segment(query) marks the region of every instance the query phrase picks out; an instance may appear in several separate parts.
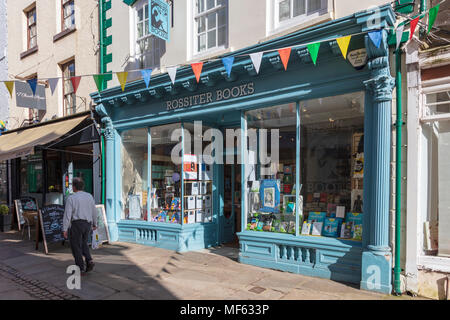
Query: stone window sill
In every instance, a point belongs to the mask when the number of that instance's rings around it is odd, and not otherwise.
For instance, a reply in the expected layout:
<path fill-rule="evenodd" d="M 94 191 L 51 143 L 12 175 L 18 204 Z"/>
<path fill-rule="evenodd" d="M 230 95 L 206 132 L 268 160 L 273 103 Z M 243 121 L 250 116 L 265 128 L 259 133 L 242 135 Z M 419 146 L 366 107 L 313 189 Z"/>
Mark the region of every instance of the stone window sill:
<path fill-rule="evenodd" d="M 53 36 L 53 42 L 55 42 L 74 32 L 76 31 L 76 28 L 74 26 L 73 28 L 67 29 Z"/>
<path fill-rule="evenodd" d="M 21 53 L 20 54 L 20 59 L 22 59 L 38 51 L 38 47 L 36 44 L 36 46 Z"/>

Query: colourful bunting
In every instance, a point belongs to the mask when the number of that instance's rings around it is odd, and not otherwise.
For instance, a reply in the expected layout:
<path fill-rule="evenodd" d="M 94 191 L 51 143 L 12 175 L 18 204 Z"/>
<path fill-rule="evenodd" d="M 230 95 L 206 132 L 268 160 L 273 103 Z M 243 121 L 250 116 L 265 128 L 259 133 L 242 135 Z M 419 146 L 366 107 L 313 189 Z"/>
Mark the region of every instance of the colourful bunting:
<path fill-rule="evenodd" d="M 411 40 L 412 38 L 418 23 L 420 19 L 420 16 L 419 16 L 414 19 L 410 21 L 410 35 L 409 39 Z"/>
<path fill-rule="evenodd" d="M 29 85 L 33 93 L 33 97 L 35 95 L 37 83 L 37 79 L 35 78 L 27 80 L 27 82 Z"/>
<path fill-rule="evenodd" d="M 320 42 L 317 43 L 308 44 L 307 47 L 307 48 L 310 54 L 312 60 L 315 66 L 317 60 L 318 54 L 320 47 Z"/>
<path fill-rule="evenodd" d="M 102 74 L 96 74 L 98 75 L 93 75 L 93 78 L 97 88 L 99 92 L 100 92 L 102 88 L 102 84 L 104 80 L 104 75 Z"/>
<path fill-rule="evenodd" d="M 280 56 L 282 62 L 285 69 L 286 71 L 287 69 L 287 65 L 290 57 L 291 49 L 292 48 L 285 48 L 283 49 L 279 49 L 278 52 Z"/>
<path fill-rule="evenodd" d="M 231 72 L 234 61 L 234 57 L 232 56 L 230 57 L 228 57 L 222 58 L 222 61 L 228 76 L 229 78 L 231 73 Z"/>
<path fill-rule="evenodd" d="M 14 81 L 4 81 L 4 83 L 8 90 L 10 94 L 11 99 L 12 98 L 12 94 L 14 86 Z"/>
<path fill-rule="evenodd" d="M 380 48 L 382 37 L 382 31 L 380 30 L 375 30 L 377 31 L 372 31 L 368 33 L 368 35 L 370 39 L 375 46 L 376 48 Z"/>
<path fill-rule="evenodd" d="M 199 62 L 201 63 L 195 63 L 191 64 L 191 67 L 195 75 L 198 84 L 198 82 L 199 82 L 202 69 L 203 65 L 203 62 Z"/>
<path fill-rule="evenodd" d="M 173 84 L 175 83 L 177 68 L 179 67 L 175 66 L 173 67 L 168 67 L 166 68 L 172 83 Z"/>
<path fill-rule="evenodd" d="M 149 86 L 150 81 L 151 77 L 152 69 L 148 69 L 144 70 L 141 70 L 142 77 L 146 85 L 146 88 L 150 87 Z"/>
<path fill-rule="evenodd" d="M 51 78 L 47 80 L 49 84 L 51 90 L 51 94 L 53 95 L 56 87 L 59 80 L 59 78 Z"/>
<path fill-rule="evenodd" d="M 399 26 L 396 30 L 396 50 L 398 50 L 400 44 L 402 39 L 404 29 L 404 25 Z"/>
<path fill-rule="evenodd" d="M 439 10 L 440 4 L 437 5 L 429 10 L 429 22 L 428 33 L 430 32 L 434 24 Z"/>
<path fill-rule="evenodd" d="M 128 72 L 117 72 L 116 75 L 121 86 L 123 92 L 125 87 L 128 75 Z"/>
<path fill-rule="evenodd" d="M 347 57 L 347 53 L 349 45 L 351 38 L 351 34 L 350 36 L 346 36 L 338 38 L 336 40 L 343 56 L 345 60 Z"/>
<path fill-rule="evenodd" d="M 75 76 L 73 77 L 70 78 L 73 88 L 75 94 L 76 93 L 81 79 L 81 76 Z"/>
<path fill-rule="evenodd" d="M 254 53 L 250 54 L 250 57 L 254 66 L 256 73 L 258 74 L 260 69 L 263 53 L 264 52 L 256 52 L 258 53 Z"/>

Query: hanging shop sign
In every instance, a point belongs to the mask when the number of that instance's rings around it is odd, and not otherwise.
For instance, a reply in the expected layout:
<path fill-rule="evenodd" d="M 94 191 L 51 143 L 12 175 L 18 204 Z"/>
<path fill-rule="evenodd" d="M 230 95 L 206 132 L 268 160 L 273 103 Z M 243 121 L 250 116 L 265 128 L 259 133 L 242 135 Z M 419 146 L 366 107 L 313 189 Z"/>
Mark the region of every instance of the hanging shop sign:
<path fill-rule="evenodd" d="M 219 89 L 215 91 L 211 91 L 204 93 L 167 101 L 165 102 L 167 110 L 172 110 L 206 104 L 230 99 L 245 96 L 253 95 L 255 91 L 253 82 L 249 82 L 241 85 L 235 86 L 231 88 Z"/>
<path fill-rule="evenodd" d="M 149 4 L 150 12 L 151 19 L 149 19 L 150 28 L 150 33 L 161 39 L 165 41 L 169 41 L 170 35 L 170 23 L 169 25 L 170 17 L 170 6 L 167 2 L 159 0 L 149 0 Z"/>
<path fill-rule="evenodd" d="M 368 58 L 366 49 L 357 49 L 359 50 L 354 50 L 349 52 L 347 57 L 349 61 L 355 69 L 361 69 L 367 64 Z"/>
<path fill-rule="evenodd" d="M 16 104 L 18 107 L 22 107 L 35 109 L 42 110 L 46 110 L 46 105 L 45 86 L 41 85 L 36 85 L 35 95 L 27 82 L 16 81 L 15 83 L 16 91 L 15 89 L 16 99 Z"/>

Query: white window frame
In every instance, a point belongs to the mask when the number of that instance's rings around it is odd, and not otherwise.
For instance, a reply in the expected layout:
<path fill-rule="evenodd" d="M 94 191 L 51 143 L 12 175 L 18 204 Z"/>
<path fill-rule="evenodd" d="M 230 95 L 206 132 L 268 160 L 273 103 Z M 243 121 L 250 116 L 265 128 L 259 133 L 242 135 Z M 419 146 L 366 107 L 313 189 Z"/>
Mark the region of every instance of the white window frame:
<path fill-rule="evenodd" d="M 315 11 L 309 14 L 307 4 L 308 0 L 305 0 L 305 9 L 306 13 L 292 18 L 293 2 L 295 0 L 290 0 L 291 4 L 291 13 L 290 11 L 291 18 L 284 21 L 279 22 L 279 3 L 286 0 L 267 0 L 267 5 L 270 10 L 272 14 L 269 15 L 270 23 L 268 34 L 271 35 L 290 28 L 307 22 L 317 18 L 331 12 L 332 8 L 332 2 L 329 0 L 321 0 L 321 9 Z"/>
<path fill-rule="evenodd" d="M 192 12 L 191 24 L 192 36 L 192 56 L 195 58 L 208 55 L 225 50 L 228 46 L 229 42 L 229 0 L 226 0 L 226 5 L 221 4 L 216 6 L 212 9 L 206 10 L 200 14 L 197 11 L 197 0 L 192 0 L 191 4 L 192 6 L 191 12 Z M 211 13 L 218 11 L 225 8 L 225 22 L 226 20 L 225 29 L 225 44 L 221 45 L 217 45 L 208 49 L 207 46 L 208 41 L 206 39 L 206 49 L 202 51 L 198 51 L 198 41 L 197 26 L 196 19 L 202 16 L 205 16 Z M 216 34 L 216 43 L 218 43 L 218 34 L 217 32 L 219 28 L 218 23 L 218 19 L 216 19 L 216 28 L 215 26 Z M 207 28 L 205 32 L 207 35 Z"/>

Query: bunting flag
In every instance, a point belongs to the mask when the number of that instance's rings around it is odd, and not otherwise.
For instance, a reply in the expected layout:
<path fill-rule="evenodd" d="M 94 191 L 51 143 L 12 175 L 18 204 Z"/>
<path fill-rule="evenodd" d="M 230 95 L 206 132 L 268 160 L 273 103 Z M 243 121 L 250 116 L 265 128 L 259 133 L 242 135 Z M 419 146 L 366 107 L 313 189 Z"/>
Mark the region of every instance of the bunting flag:
<path fill-rule="evenodd" d="M 152 69 L 144 69 L 146 70 L 141 70 L 141 74 L 144 81 L 146 85 L 146 88 L 150 87 L 149 86 L 150 81 L 151 77 Z"/>
<path fill-rule="evenodd" d="M 250 57 L 254 66 L 256 73 L 258 74 L 260 69 L 263 53 L 264 52 L 256 52 L 258 53 L 254 53 L 250 54 Z"/>
<path fill-rule="evenodd" d="M 166 68 L 172 83 L 173 84 L 175 83 L 177 68 L 179 67 L 175 66 L 173 67 L 168 67 Z"/>
<path fill-rule="evenodd" d="M 429 22 L 428 33 L 430 32 L 434 24 L 439 10 L 440 4 L 437 5 L 429 10 Z"/>
<path fill-rule="evenodd" d="M 198 82 L 199 82 L 202 69 L 203 66 L 203 62 L 198 62 L 200 63 L 195 63 L 191 64 L 191 67 L 195 75 L 198 84 Z"/>
<path fill-rule="evenodd" d="M 223 58 L 222 59 L 223 64 L 228 75 L 229 78 L 231 73 L 231 72 L 234 61 L 234 57 L 232 55 L 231 57 L 227 57 Z"/>
<path fill-rule="evenodd" d="M 291 48 L 286 48 L 282 49 L 279 49 L 278 52 L 280 56 L 282 62 L 285 69 L 286 71 L 287 69 L 287 67 L 290 56 L 291 50 Z"/>
<path fill-rule="evenodd" d="M 98 75 L 93 75 L 93 78 L 97 88 L 99 92 L 100 92 L 102 88 L 102 84 L 104 79 L 104 75 L 102 74 L 96 74 Z"/>
<path fill-rule="evenodd" d="M 76 77 L 72 77 L 70 78 L 73 88 L 75 94 L 77 90 L 81 79 L 81 76 L 74 76 Z"/>
<path fill-rule="evenodd" d="M 402 39 L 404 29 L 404 25 L 399 26 L 396 30 L 396 50 L 398 50 L 400 44 Z"/>
<path fill-rule="evenodd" d="M 128 75 L 128 72 L 124 71 L 126 72 L 117 72 L 116 75 L 119 82 L 121 86 L 123 92 L 125 87 Z"/>
<path fill-rule="evenodd" d="M 5 81 L 4 83 L 10 94 L 11 99 L 12 98 L 12 94 L 14 86 L 14 81 Z"/>
<path fill-rule="evenodd" d="M 59 80 L 59 78 L 50 78 L 47 80 L 50 87 L 51 93 L 53 96 L 56 87 Z"/>
<path fill-rule="evenodd" d="M 318 54 L 320 47 L 320 42 L 317 43 L 308 44 L 307 47 L 307 48 L 310 54 L 312 60 L 315 66 L 317 60 Z"/>
<path fill-rule="evenodd" d="M 372 31 L 368 33 L 368 35 L 370 39 L 375 46 L 376 48 L 380 48 L 382 37 L 382 31 L 380 30 L 375 30 L 377 31 Z"/>
<path fill-rule="evenodd" d="M 33 93 L 33 97 L 35 95 L 37 83 L 37 79 L 35 78 L 27 80 L 27 82 L 29 85 Z"/>
<path fill-rule="evenodd" d="M 336 40 L 343 56 L 345 60 L 347 58 L 347 54 L 349 45 L 351 39 L 351 35 L 349 36 L 347 36 L 341 37 L 337 39 Z"/>
<path fill-rule="evenodd" d="M 420 19 L 420 16 L 419 16 L 414 19 L 410 21 L 410 35 L 409 39 L 411 40 L 412 38 L 418 23 Z"/>

